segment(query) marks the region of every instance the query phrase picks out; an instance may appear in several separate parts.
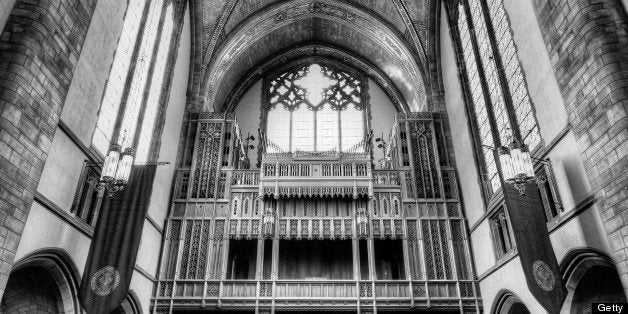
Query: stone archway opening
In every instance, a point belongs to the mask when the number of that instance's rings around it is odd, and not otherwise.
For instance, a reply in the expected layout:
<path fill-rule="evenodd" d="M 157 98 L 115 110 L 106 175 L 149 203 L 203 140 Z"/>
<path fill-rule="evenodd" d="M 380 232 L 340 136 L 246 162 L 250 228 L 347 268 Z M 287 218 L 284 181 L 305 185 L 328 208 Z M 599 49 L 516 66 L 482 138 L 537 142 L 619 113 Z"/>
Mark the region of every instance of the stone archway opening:
<path fill-rule="evenodd" d="M 81 312 L 77 296 L 79 274 L 73 262 L 65 251 L 50 249 L 44 249 L 27 256 L 16 262 L 9 276 L 6 288 L 0 304 L 0 313 L 74 313 Z"/>
<path fill-rule="evenodd" d="M 586 270 L 578 282 L 573 295 L 570 313 L 574 314 L 587 313 L 591 313 L 593 303 L 626 303 L 627 301 L 619 276 L 615 268 L 607 266 L 593 266 Z"/>
<path fill-rule="evenodd" d="M 30 266 L 16 270 L 10 275 L 3 298 L 0 304 L 0 313 L 65 313 L 65 310 L 60 289 L 51 275 L 46 269 L 40 266 Z"/>

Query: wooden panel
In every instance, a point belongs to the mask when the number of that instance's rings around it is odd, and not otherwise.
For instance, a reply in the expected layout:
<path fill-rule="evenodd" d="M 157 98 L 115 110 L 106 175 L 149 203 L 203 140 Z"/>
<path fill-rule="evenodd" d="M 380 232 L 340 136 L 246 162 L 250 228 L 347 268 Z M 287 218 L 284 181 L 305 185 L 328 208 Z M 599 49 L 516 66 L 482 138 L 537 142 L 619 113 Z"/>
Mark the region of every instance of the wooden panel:
<path fill-rule="evenodd" d="M 351 241 L 347 240 L 341 241 L 330 241 L 323 240 L 319 241 L 281 241 L 279 252 L 279 279 L 352 279 L 353 274 L 352 267 L 352 250 Z"/>

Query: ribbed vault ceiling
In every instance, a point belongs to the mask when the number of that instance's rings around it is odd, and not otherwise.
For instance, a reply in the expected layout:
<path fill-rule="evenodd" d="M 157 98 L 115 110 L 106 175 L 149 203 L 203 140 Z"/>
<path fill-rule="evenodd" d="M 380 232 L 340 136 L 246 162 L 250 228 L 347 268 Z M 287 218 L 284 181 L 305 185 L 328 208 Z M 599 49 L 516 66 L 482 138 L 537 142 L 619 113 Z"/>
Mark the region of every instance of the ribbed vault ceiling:
<path fill-rule="evenodd" d="M 392 86 L 383 86 L 389 94 L 400 94 L 398 101 L 403 102 L 401 107 L 416 111 L 428 110 L 430 74 L 429 75 L 430 50 L 426 48 L 425 42 L 429 42 L 429 22 L 431 1 L 405 0 L 283 0 L 198 0 L 191 2 L 193 45 L 193 60 L 191 68 L 189 97 L 190 109 L 222 111 L 226 108 L 234 93 L 251 79 L 251 73 L 269 69 L 269 62 L 286 62 L 286 58 L 276 58 L 280 54 L 305 46 L 325 46 L 327 52 L 337 50 L 352 57 L 343 60 L 362 60 L 361 65 L 367 64 L 374 69 L 367 71 L 368 75 L 382 74 Z M 318 49 L 311 49 L 312 53 L 316 53 Z M 378 82 L 383 82 L 380 75 Z"/>

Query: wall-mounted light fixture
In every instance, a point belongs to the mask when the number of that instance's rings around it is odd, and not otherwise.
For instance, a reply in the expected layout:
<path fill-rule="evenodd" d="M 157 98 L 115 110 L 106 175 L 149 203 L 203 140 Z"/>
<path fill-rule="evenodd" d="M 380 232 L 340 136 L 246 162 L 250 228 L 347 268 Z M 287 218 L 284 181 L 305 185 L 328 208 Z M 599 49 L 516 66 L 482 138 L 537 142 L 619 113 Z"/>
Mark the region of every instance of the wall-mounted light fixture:
<path fill-rule="evenodd" d="M 534 169 L 531 155 L 527 146 L 524 144 L 513 141 L 513 143 L 507 147 L 502 147 L 498 149 L 500 164 L 505 182 L 513 185 L 521 195 L 526 195 L 526 183 L 535 179 Z"/>
<path fill-rule="evenodd" d="M 122 154 L 121 151 L 121 147 L 117 144 L 112 144 L 105 159 L 100 179 L 100 183 L 104 186 L 108 193 L 108 198 L 113 198 L 117 192 L 123 190 L 128 182 L 135 155 L 135 149 L 131 148 L 126 148 Z"/>

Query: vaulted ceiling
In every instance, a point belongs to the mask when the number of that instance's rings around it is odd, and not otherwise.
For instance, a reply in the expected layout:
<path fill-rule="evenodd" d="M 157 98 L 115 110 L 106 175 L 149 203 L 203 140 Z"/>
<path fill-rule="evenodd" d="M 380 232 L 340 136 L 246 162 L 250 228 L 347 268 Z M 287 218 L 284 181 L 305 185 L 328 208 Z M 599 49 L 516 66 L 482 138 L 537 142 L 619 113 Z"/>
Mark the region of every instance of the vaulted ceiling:
<path fill-rule="evenodd" d="M 435 40 L 439 1 L 435 0 L 190 0 L 190 7 L 193 42 L 188 101 L 189 109 L 221 111 L 237 100 L 254 79 L 258 79 L 268 70 L 292 59 L 318 55 L 360 67 L 368 75 L 374 78 L 400 107 L 412 111 L 432 110 L 436 107 L 433 103 L 435 86 L 439 86 Z"/>

